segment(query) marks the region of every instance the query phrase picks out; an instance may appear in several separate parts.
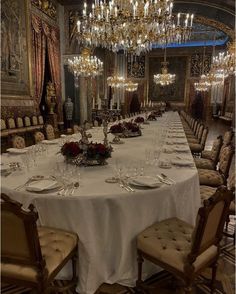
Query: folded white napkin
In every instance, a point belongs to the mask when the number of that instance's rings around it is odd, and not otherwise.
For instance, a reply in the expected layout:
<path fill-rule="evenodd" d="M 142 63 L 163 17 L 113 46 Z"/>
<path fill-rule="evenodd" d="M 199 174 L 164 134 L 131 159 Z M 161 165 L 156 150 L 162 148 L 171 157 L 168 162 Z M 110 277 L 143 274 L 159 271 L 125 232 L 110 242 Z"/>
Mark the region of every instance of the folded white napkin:
<path fill-rule="evenodd" d="M 58 140 L 43 140 L 42 143 L 45 144 L 50 144 L 48 145 L 53 144 L 57 144 L 58 142 Z"/>
<path fill-rule="evenodd" d="M 49 179 L 41 179 L 43 180 L 35 181 L 34 181 L 27 185 L 26 190 L 30 191 L 39 192 L 44 190 L 53 189 L 55 186 L 56 188 L 57 182 Z"/>
<path fill-rule="evenodd" d="M 190 149 L 186 146 L 175 146 L 174 149 L 174 151 L 179 152 L 188 152 L 189 150 Z"/>
<path fill-rule="evenodd" d="M 174 159 L 171 161 L 173 165 L 182 166 L 191 166 L 193 165 L 193 161 L 186 159 Z"/>
<path fill-rule="evenodd" d="M 13 154 L 23 154 L 27 152 L 27 149 L 23 148 L 22 149 L 14 148 L 8 148 L 6 151 Z"/>
<path fill-rule="evenodd" d="M 139 185 L 150 187 L 156 187 L 160 185 L 162 183 L 159 180 L 153 177 L 149 176 L 140 176 L 133 179 L 133 183 L 135 183 Z"/>

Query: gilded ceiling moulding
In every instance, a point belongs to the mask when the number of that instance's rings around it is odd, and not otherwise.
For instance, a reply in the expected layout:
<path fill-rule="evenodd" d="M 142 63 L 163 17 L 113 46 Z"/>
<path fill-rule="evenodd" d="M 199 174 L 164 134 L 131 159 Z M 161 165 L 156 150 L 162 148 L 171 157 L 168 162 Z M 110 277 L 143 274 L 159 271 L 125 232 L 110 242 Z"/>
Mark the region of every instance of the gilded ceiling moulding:
<path fill-rule="evenodd" d="M 235 39 L 235 35 L 234 30 L 229 27 L 226 25 L 216 20 L 210 19 L 202 16 L 196 15 L 195 14 L 194 21 L 205 25 L 208 25 L 222 31 L 229 36 L 231 40 L 233 40 Z"/>

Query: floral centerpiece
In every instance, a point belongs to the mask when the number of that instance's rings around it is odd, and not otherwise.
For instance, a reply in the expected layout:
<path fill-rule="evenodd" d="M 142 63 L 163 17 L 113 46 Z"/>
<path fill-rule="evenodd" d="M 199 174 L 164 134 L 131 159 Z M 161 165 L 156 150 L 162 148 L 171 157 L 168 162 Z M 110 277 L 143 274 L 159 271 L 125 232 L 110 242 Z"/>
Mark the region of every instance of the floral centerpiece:
<path fill-rule="evenodd" d="M 139 123 L 144 123 L 144 118 L 140 116 L 139 115 L 136 119 L 135 117 L 135 121 L 134 119 L 135 123 L 141 124 Z"/>
<path fill-rule="evenodd" d="M 139 125 L 135 123 L 131 122 L 124 122 L 125 131 L 124 133 L 126 137 L 130 137 L 141 136 L 142 133 L 141 132 Z"/>
<path fill-rule="evenodd" d="M 111 157 L 112 147 L 108 145 L 108 146 L 103 145 L 105 144 L 99 143 L 94 143 L 92 142 L 88 143 L 84 143 L 81 139 L 78 143 L 78 141 L 74 142 L 66 142 L 61 148 L 61 153 L 65 158 L 67 162 L 73 163 L 77 165 L 83 165 L 87 166 L 92 165 L 102 165 L 106 164 L 106 159 L 110 157 Z"/>
<path fill-rule="evenodd" d="M 156 120 L 156 116 L 152 113 L 150 115 L 149 113 L 148 120 L 151 121 L 155 121 Z"/>
<path fill-rule="evenodd" d="M 114 144 L 123 144 L 124 142 L 120 140 L 120 136 L 123 136 L 123 134 L 125 130 L 125 128 L 123 124 L 121 123 L 117 123 L 119 124 L 116 124 L 110 127 L 110 133 L 114 134 L 115 137 L 114 138 L 111 143 Z"/>
<path fill-rule="evenodd" d="M 119 134 L 123 133 L 123 132 L 125 129 L 123 124 L 122 123 L 118 123 L 119 124 L 112 125 L 110 128 L 110 132 L 113 134 L 121 133 Z"/>

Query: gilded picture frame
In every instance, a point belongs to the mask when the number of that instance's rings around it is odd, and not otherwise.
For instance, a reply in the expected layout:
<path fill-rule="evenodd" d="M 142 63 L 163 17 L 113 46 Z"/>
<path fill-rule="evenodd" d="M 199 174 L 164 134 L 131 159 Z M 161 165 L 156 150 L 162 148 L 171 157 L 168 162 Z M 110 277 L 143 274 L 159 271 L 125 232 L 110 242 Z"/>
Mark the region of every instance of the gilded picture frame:
<path fill-rule="evenodd" d="M 27 100 L 32 99 L 33 93 L 32 70 L 31 66 L 32 62 L 30 23 L 30 4 L 29 0 L 2 0 L 1 7 L 1 81 L 1 91 L 2 105 L 6 99 L 10 102 L 10 100 Z"/>

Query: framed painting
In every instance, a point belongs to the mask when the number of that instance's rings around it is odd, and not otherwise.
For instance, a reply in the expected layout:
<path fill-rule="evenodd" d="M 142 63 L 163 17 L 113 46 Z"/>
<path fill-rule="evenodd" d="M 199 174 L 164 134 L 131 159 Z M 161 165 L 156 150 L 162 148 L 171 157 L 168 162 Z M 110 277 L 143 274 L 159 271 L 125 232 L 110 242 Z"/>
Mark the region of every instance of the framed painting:
<path fill-rule="evenodd" d="M 33 87 L 32 89 L 31 56 L 31 39 L 30 37 L 29 0 L 2 0 L 1 3 L 1 88 L 2 104 L 4 105 L 4 99 L 11 100 L 27 100 L 32 99 Z"/>

